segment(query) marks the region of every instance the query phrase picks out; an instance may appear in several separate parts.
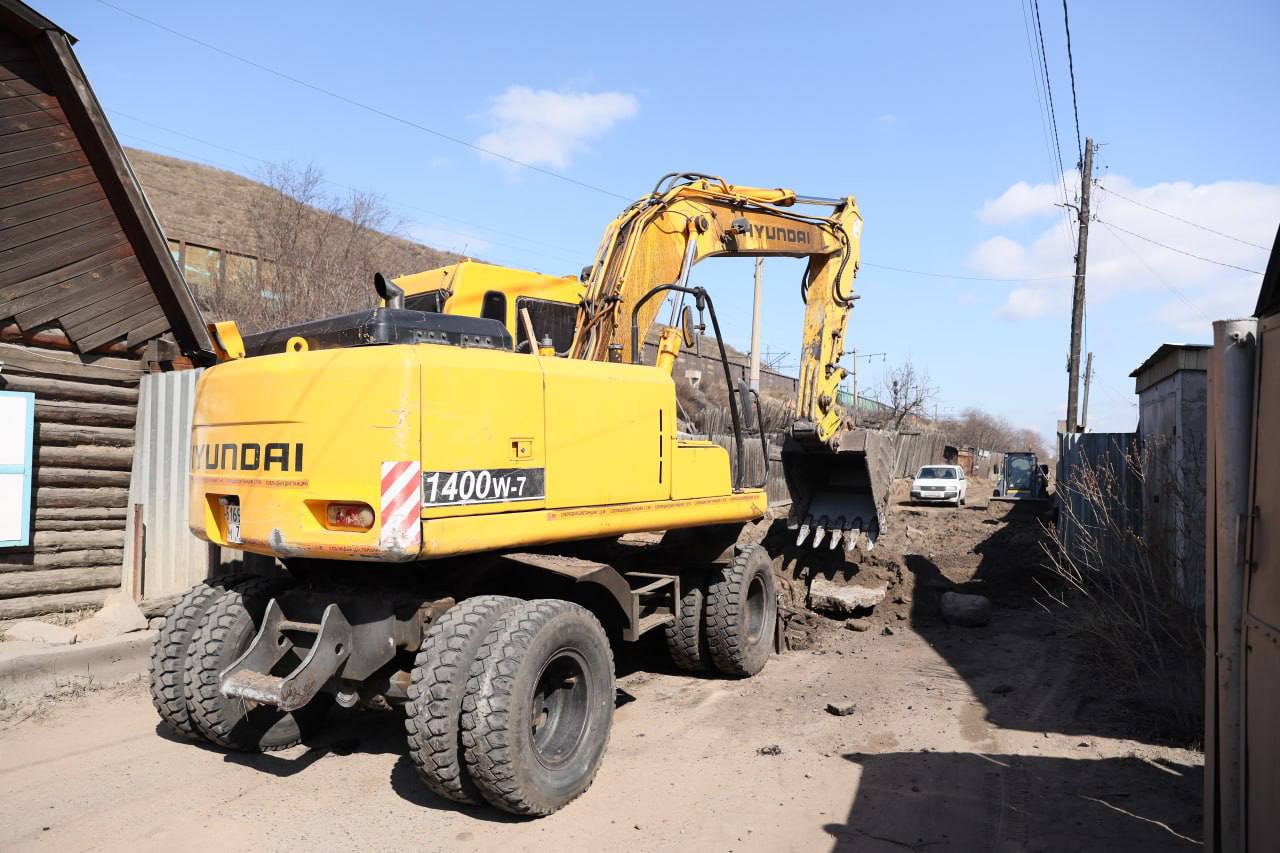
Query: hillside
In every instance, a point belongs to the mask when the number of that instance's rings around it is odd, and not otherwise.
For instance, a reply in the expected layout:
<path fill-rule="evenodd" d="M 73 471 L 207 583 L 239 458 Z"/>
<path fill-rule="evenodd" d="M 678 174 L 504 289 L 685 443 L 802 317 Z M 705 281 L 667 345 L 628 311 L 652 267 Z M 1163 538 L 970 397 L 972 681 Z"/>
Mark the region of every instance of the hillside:
<path fill-rule="evenodd" d="M 272 207 L 279 192 L 265 184 L 232 172 L 135 148 L 125 148 L 126 153 L 166 235 L 172 239 L 259 257 L 271 240 L 260 231 L 261 216 L 255 212 Z M 402 272 L 420 271 L 458 261 L 460 256 L 397 237 L 388 240 L 405 255 L 407 266 Z M 317 209 L 315 216 L 328 215 Z"/>

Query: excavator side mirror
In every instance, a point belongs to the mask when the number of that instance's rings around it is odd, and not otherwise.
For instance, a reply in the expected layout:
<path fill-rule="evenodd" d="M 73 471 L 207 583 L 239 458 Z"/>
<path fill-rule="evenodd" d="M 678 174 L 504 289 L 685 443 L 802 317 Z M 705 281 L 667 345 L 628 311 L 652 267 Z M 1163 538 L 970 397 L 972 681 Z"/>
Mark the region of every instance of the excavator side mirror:
<path fill-rule="evenodd" d="M 378 296 L 384 301 L 387 308 L 399 309 L 404 307 L 404 290 L 381 273 L 377 272 L 374 276 L 374 286 Z"/>
<path fill-rule="evenodd" d="M 695 344 L 697 334 L 699 333 L 699 327 L 695 324 L 691 307 L 687 305 L 682 308 L 680 319 L 680 328 L 684 347 L 689 348 Z"/>

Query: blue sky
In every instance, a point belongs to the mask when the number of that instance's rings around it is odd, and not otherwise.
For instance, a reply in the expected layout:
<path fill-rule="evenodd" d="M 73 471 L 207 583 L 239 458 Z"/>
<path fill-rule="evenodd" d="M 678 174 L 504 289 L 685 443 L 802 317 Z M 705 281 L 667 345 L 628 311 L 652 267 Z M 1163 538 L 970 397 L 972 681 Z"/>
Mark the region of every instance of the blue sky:
<path fill-rule="evenodd" d="M 1071 250 L 1052 149 L 1046 138 L 1024 15 L 1030 0 L 966 4 L 790 4 L 582 3 L 450 4 L 292 2 L 195 4 L 110 0 L 123 9 L 386 112 L 629 198 L 642 196 L 665 171 L 717 172 L 733 182 L 857 197 L 867 224 L 849 340 L 864 353 L 886 352 L 889 365 L 908 357 L 930 375 L 943 413 L 977 405 L 1049 435 L 1065 407 Z M 1274 50 L 1280 11 L 1275 2 L 1201 3 L 1076 3 L 1070 7 L 1080 129 L 1101 143 L 1095 170 L 1111 191 L 1095 192 L 1099 220 L 1091 228 L 1087 337 L 1097 368 L 1090 426 L 1104 430 L 1131 430 L 1137 417 L 1129 372 L 1163 341 L 1208 341 L 1211 320 L 1249 312 L 1261 277 L 1174 253 L 1151 240 L 1245 269 L 1263 270 L 1268 248 L 1280 223 L 1280 160 L 1273 149 L 1280 119 L 1280 54 Z M 264 161 L 316 163 L 331 181 L 380 193 L 419 240 L 498 262 L 556 273 L 575 272 L 589 261 L 604 226 L 625 203 L 611 195 L 523 169 L 281 79 L 154 27 L 96 0 L 43 0 L 37 8 L 78 37 L 77 52 L 123 143 L 259 175 Z M 794 364 L 799 343 L 798 261 L 767 262 L 764 349 Z M 699 266 L 694 279 L 712 289 L 730 341 L 745 350 L 749 341 L 751 263 L 713 260 Z M 1072 171 L 1077 153 L 1061 6 L 1046 0 L 1040 10 L 1064 165 Z M 884 365 L 878 360 L 862 363 L 863 388 L 875 385 Z M 1232 235 L 1229 240 L 1150 210 L 1150 206 Z M 884 270 L 884 266 L 945 274 L 945 279 Z"/>

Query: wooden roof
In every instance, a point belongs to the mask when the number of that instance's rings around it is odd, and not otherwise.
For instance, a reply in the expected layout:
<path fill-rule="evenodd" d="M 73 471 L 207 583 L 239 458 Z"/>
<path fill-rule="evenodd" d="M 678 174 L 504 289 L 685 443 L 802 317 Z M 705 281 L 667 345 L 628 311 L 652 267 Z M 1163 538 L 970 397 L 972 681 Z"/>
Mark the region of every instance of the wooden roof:
<path fill-rule="evenodd" d="M 19 0 L 0 0 L 0 321 L 15 320 L 24 333 L 57 323 L 82 354 L 122 341 L 130 347 L 170 334 L 185 354 L 199 358 L 213 351 L 204 320 L 175 262 L 141 188 L 75 56 L 72 37 Z"/>

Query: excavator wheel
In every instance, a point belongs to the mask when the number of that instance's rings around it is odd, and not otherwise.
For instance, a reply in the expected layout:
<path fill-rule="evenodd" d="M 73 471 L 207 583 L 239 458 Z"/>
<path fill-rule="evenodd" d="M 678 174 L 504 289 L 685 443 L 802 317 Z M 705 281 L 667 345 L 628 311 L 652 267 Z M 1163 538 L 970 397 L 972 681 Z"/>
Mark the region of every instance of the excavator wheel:
<path fill-rule="evenodd" d="M 704 616 L 706 592 L 705 573 L 699 572 L 688 574 L 681 578 L 682 594 L 674 622 L 665 625 L 665 639 L 673 664 L 682 671 L 694 673 L 703 672 L 710 668 L 710 655 L 704 625 Z"/>
<path fill-rule="evenodd" d="M 188 713 L 197 731 L 208 740 L 222 747 L 238 751 L 257 752 L 283 749 L 296 744 L 322 722 L 332 704 L 332 697 L 321 693 L 307 706 L 294 712 L 283 712 L 271 706 L 223 696 L 220 690 L 220 674 L 246 651 L 255 637 L 267 604 L 284 586 L 280 581 L 264 578 L 253 578 L 219 593 L 212 601 L 192 639 L 186 667 L 184 688 Z"/>
<path fill-rule="evenodd" d="M 451 608 L 428 628 L 413 668 L 405 712 L 410 756 L 427 786 L 438 795 L 460 803 L 484 803 L 484 798 L 466 772 L 462 755 L 461 732 L 462 703 L 472 665 L 493 624 L 507 611 L 523 602 L 519 599 L 497 595 L 484 595 L 467 599 Z"/>
<path fill-rule="evenodd" d="M 743 550 L 733 561 L 713 574 L 709 585 L 705 611 L 705 630 L 712 663 L 723 674 L 735 676 L 751 676 L 760 671 L 766 663 L 772 649 L 777 611 L 777 597 L 770 556 L 762 545 L 753 545 Z"/>
<path fill-rule="evenodd" d="M 615 696 L 613 658 L 605 631 L 590 610 L 560 599 L 533 600 L 508 611 L 492 627 L 472 668 L 462 712 L 463 742 L 468 773 L 489 803 L 517 815 L 544 816 L 555 812 L 586 791 L 599 769 L 610 734 Z"/>
<path fill-rule="evenodd" d="M 167 613 L 152 647 L 149 670 L 150 689 L 153 705 L 161 718 L 179 736 L 192 739 L 201 738 L 188 713 L 184 689 L 185 672 L 191 640 L 212 603 L 223 590 L 245 580 L 244 575 L 233 575 L 198 583 L 185 593 Z"/>

